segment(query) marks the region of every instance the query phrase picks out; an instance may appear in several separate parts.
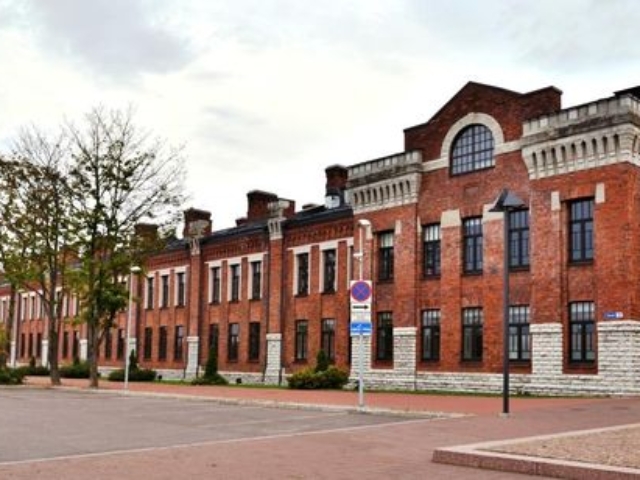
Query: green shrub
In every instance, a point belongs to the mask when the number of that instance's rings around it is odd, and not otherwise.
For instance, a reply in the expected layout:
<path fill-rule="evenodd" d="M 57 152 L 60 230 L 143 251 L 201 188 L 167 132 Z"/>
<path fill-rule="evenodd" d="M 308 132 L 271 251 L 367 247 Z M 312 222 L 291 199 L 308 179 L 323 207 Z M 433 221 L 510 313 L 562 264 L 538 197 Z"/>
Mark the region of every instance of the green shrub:
<path fill-rule="evenodd" d="M 205 370 L 204 377 L 208 378 L 212 378 L 218 375 L 218 362 L 216 349 L 210 348 L 208 353 L 208 357 L 207 362 L 205 366 Z"/>
<path fill-rule="evenodd" d="M 90 374 L 90 371 L 88 362 L 82 362 L 78 360 L 74 360 L 73 364 L 60 367 L 60 376 L 63 378 L 71 378 L 80 379 L 89 378 Z"/>
<path fill-rule="evenodd" d="M 31 365 L 19 367 L 15 370 L 17 370 L 24 376 L 50 376 L 50 371 L 48 367 L 42 366 L 38 366 L 29 364 Z"/>
<path fill-rule="evenodd" d="M 330 362 L 329 358 L 322 348 L 318 353 L 316 359 L 316 363 L 315 372 L 317 373 L 325 371 L 330 367 Z"/>
<path fill-rule="evenodd" d="M 195 378 L 191 381 L 191 385 L 228 385 L 228 381 L 224 377 L 217 373 L 212 376 L 203 376 Z"/>
<path fill-rule="evenodd" d="M 22 384 L 23 380 L 23 375 L 18 369 L 14 369 L 2 368 L 0 371 L 0 385 L 17 385 Z"/>
<path fill-rule="evenodd" d="M 155 380 L 157 376 L 157 371 L 150 369 L 143 369 L 137 368 L 135 370 L 130 368 L 128 380 L 132 382 L 151 382 Z M 110 372 L 108 376 L 108 380 L 118 382 L 124 382 L 124 369 L 118 369 Z"/>
<path fill-rule="evenodd" d="M 317 372 L 314 368 L 308 368 L 295 373 L 287 378 L 289 388 L 296 389 L 340 389 L 344 387 L 348 381 L 348 373 L 341 370 L 334 366 L 329 366 L 326 370 Z"/>
<path fill-rule="evenodd" d="M 217 358 L 217 353 L 214 348 L 210 348 L 204 374 L 203 376 L 195 378 L 191 381 L 191 385 L 227 385 L 228 381 L 218 373 Z"/>

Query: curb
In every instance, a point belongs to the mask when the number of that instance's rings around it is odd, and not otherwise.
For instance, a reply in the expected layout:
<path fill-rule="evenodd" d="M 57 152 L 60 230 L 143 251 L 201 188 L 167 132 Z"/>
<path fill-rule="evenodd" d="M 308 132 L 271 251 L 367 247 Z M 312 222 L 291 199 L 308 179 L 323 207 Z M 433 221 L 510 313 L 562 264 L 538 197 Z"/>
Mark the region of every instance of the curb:
<path fill-rule="evenodd" d="M 501 452 L 491 450 L 501 447 L 527 442 L 566 437 L 571 437 L 589 433 L 598 433 L 617 430 L 630 427 L 624 426 L 568 432 L 559 434 L 528 437 L 499 441 L 486 442 L 474 444 L 435 449 L 431 460 L 436 463 L 509 472 L 528 475 L 581 480 L 617 480 L 636 479 L 640 478 L 640 469 L 614 466 L 592 463 Z"/>
<path fill-rule="evenodd" d="M 234 405 L 238 406 L 289 409 L 338 413 L 397 416 L 412 418 L 433 419 L 443 419 L 469 417 L 469 414 L 433 411 L 405 410 L 366 407 L 362 409 L 356 406 L 325 404 L 318 404 L 272 400 L 233 398 L 235 397 L 221 397 L 174 393 L 129 391 L 108 389 L 91 389 L 69 386 L 52 386 L 26 385 L 21 388 L 42 389 L 54 389 L 60 391 L 91 394 L 107 394 L 117 396 L 174 399 L 209 402 L 221 405 Z"/>

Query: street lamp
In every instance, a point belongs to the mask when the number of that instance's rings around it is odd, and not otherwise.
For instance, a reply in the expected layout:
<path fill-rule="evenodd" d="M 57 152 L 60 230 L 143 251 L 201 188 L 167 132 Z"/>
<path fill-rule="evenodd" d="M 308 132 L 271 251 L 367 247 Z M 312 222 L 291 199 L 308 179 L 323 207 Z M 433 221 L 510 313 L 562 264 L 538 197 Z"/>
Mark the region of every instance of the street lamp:
<path fill-rule="evenodd" d="M 358 383 L 358 403 L 359 409 L 364 409 L 365 405 L 364 400 L 364 383 L 363 379 L 364 357 L 364 340 L 363 329 L 360 327 L 359 336 L 359 350 L 358 354 L 359 358 Z M 359 247 L 359 251 L 356 256 L 359 260 L 359 275 L 358 279 L 361 281 L 364 280 L 364 270 L 363 266 L 364 262 L 364 238 L 368 229 L 371 228 L 371 222 L 366 219 L 358 219 L 358 225 L 360 229 Z"/>
<path fill-rule="evenodd" d="M 524 208 L 526 205 L 518 196 L 506 189 L 503 189 L 493 206 L 489 211 L 492 212 L 502 212 L 504 215 L 504 243 L 503 266 L 503 411 L 503 415 L 509 415 L 509 309 L 510 305 L 509 274 L 509 241 L 510 219 L 509 214 L 514 211 Z"/>
<path fill-rule="evenodd" d="M 140 266 L 131 266 L 129 280 L 129 290 L 128 311 L 126 329 L 126 349 L 125 360 L 124 383 L 123 389 L 126 393 L 128 390 L 130 363 L 130 355 L 131 351 L 130 346 L 130 332 L 132 319 L 133 301 L 133 277 L 141 271 Z"/>

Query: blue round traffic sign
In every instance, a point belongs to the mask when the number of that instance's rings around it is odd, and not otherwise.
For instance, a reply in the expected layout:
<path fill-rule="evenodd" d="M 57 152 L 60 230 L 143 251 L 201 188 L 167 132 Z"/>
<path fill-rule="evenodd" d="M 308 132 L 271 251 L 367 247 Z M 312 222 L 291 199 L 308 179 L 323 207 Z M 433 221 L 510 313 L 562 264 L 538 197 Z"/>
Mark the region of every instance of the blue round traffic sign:
<path fill-rule="evenodd" d="M 351 298 L 358 302 L 366 302 L 371 298 L 372 292 L 370 284 L 364 281 L 357 281 L 352 285 L 351 290 Z"/>

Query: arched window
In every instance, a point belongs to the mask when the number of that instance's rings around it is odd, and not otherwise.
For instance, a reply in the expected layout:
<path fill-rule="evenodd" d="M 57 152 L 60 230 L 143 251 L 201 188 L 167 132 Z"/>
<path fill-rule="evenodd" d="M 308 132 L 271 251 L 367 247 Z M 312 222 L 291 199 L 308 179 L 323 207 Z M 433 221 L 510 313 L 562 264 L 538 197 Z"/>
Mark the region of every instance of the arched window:
<path fill-rule="evenodd" d="M 451 152 L 451 175 L 457 175 L 487 168 L 494 166 L 494 140 L 491 131 L 483 125 L 477 124 L 473 124 L 462 130 L 455 138 Z"/>

